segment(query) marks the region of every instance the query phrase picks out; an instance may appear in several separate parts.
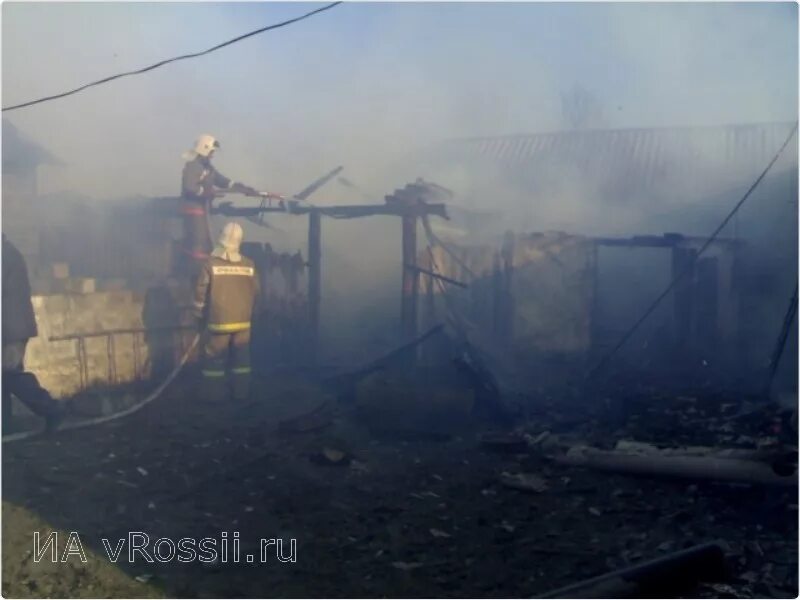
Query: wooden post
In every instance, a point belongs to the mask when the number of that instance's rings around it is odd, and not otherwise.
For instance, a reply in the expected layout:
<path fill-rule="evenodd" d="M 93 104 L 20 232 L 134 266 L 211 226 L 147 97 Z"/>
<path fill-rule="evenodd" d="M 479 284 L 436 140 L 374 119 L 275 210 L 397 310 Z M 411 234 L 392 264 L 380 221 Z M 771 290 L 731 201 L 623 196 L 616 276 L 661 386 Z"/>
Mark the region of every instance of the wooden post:
<path fill-rule="evenodd" d="M 589 334 L 589 347 L 593 352 L 597 347 L 598 341 L 599 293 L 599 282 L 600 271 L 599 269 L 600 247 L 596 240 L 591 241 L 590 262 L 591 292 L 591 299 L 589 309 L 590 313 Z"/>
<path fill-rule="evenodd" d="M 501 253 L 502 263 L 502 292 L 503 296 L 502 327 L 501 333 L 502 339 L 505 344 L 509 344 L 513 340 L 516 309 L 514 294 L 514 266 L 515 238 L 513 232 L 507 231 L 505 234 Z"/>
<path fill-rule="evenodd" d="M 674 328 L 678 350 L 684 353 L 689 352 L 693 338 L 692 317 L 695 311 L 694 304 L 694 283 L 695 271 L 693 261 L 697 250 L 676 246 L 672 250 L 672 277 L 675 278 L 680 274 L 689 269 L 676 285 L 673 294 Z"/>
<path fill-rule="evenodd" d="M 694 309 L 693 330 L 696 337 L 696 345 L 703 355 L 718 354 L 719 321 L 718 268 L 718 257 L 702 257 L 695 264 L 696 281 L 694 287 Z"/>
<path fill-rule="evenodd" d="M 413 214 L 407 214 L 402 217 L 402 262 L 403 266 L 402 275 L 401 320 L 402 335 L 407 339 L 414 339 L 417 334 L 417 305 L 419 273 L 412 269 L 406 268 L 406 265 L 417 266 L 417 216 Z"/>
<path fill-rule="evenodd" d="M 501 264 L 500 254 L 495 252 L 493 264 L 492 287 L 492 331 L 496 340 L 503 340 L 504 326 L 504 301 L 503 274 Z"/>
<path fill-rule="evenodd" d="M 308 255 L 309 268 L 308 275 L 308 298 L 309 312 L 310 338 L 309 359 L 312 364 L 316 363 L 318 354 L 321 293 L 321 224 L 320 213 L 313 209 L 309 214 Z"/>
<path fill-rule="evenodd" d="M 420 281 L 425 284 L 423 290 L 424 296 L 423 305 L 424 307 L 422 319 L 424 326 L 428 328 L 433 327 L 436 321 L 436 313 L 434 288 L 437 284 L 432 275 L 428 275 Z M 429 344 L 421 348 L 420 352 L 424 363 L 431 364 L 435 355 Z M 431 248 L 423 257 L 422 263 L 429 272 L 434 272 L 434 262 Z"/>

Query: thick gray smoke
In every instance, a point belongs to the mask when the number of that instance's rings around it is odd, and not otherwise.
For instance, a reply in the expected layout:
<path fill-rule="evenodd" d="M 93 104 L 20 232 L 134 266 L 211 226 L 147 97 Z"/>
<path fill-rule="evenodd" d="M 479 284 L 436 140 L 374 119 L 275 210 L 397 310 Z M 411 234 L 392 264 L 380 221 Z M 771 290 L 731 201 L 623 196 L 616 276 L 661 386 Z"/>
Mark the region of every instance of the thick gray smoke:
<path fill-rule="evenodd" d="M 178 193 L 182 153 L 199 133 L 214 133 L 223 143 L 215 164 L 228 176 L 263 189 L 292 194 L 336 165 L 345 165 L 344 174 L 376 201 L 420 174 L 458 192 L 456 202 L 480 210 L 502 209 L 508 224 L 521 230 L 554 229 L 592 233 L 621 233 L 643 225 L 653 215 L 636 205 L 614 212 L 592 202 L 597 181 L 587 181 L 569 167 L 554 165 L 548 176 L 560 182 L 557 193 L 533 206 L 526 181 L 508 181 L 489 160 L 467 163 L 428 160 L 430 148 L 446 139 L 592 128 L 674 127 L 794 121 L 797 111 L 797 4 L 523 4 L 351 3 L 299 23 L 249 40 L 198 59 L 176 63 L 141 76 L 123 79 L 62 100 L 3 114 L 66 164 L 42 169 L 39 190 L 44 194 L 71 192 L 104 201 L 131 196 L 169 196 Z M 318 5 L 234 3 L 4 3 L 2 8 L 3 106 L 67 89 L 121 71 L 142 67 L 167 57 L 203 49 L 256 27 L 295 16 Z M 399 286 L 399 224 L 385 218 L 325 226 L 327 297 L 344 299 L 337 309 L 366 315 L 378 289 L 391 297 Z M 249 232 L 288 250 L 305 247 L 305 224 L 282 218 L 274 221 L 283 231 Z M 334 181 L 311 199 L 324 204 L 365 202 L 363 194 Z"/>
<path fill-rule="evenodd" d="M 574 120 L 564 113 L 564 96 L 579 87 L 599 106 L 608 127 L 682 126 L 793 120 L 797 104 L 796 5 L 668 5 L 353 4 L 340 6 L 313 19 L 249 40 L 210 55 L 95 88 L 73 97 L 9 114 L 16 124 L 69 163 L 45 176 L 42 191 L 76 190 L 101 198 L 129 195 L 174 194 L 181 153 L 199 132 L 210 131 L 224 141 L 219 166 L 233 177 L 290 192 L 335 164 L 345 164 L 351 177 L 378 191 L 396 184 L 387 173 L 395 159 L 443 138 L 542 131 L 569 127 Z M 74 87 L 81 83 L 189 51 L 197 51 L 254 27 L 305 12 L 309 5 L 263 4 L 45 4 L 7 3 L 3 5 L 3 105 Z"/>

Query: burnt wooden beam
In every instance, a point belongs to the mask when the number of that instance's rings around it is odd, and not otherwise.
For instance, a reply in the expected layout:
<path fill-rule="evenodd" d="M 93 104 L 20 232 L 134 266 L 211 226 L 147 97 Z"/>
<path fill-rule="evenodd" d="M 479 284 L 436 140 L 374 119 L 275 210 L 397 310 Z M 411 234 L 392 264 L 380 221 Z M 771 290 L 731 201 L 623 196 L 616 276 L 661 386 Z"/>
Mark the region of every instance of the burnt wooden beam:
<path fill-rule="evenodd" d="M 316 180 L 293 197 L 300 200 L 307 200 L 312 194 L 331 180 L 343 170 L 343 166 L 339 166 L 330 172 Z"/>
<path fill-rule="evenodd" d="M 694 282 L 697 251 L 689 248 L 676 247 L 672 248 L 671 264 L 671 277 L 677 281 L 673 294 L 673 318 L 675 338 L 682 352 L 687 351 L 693 337 L 692 326 L 694 308 L 695 286 Z M 680 277 L 683 272 L 684 276 Z"/>
<path fill-rule="evenodd" d="M 598 321 L 599 313 L 599 289 L 600 282 L 599 257 L 599 245 L 594 242 L 591 246 L 590 262 L 591 280 L 590 325 L 589 323 L 590 339 L 590 348 L 594 348 L 598 341 L 598 337 L 599 325 Z"/>
<path fill-rule="evenodd" d="M 390 365 L 403 357 L 408 353 L 415 351 L 417 347 L 433 336 L 444 331 L 444 326 L 441 322 L 430 328 L 422 334 L 411 340 L 404 343 L 390 351 L 384 355 L 353 371 L 332 375 L 325 380 L 326 384 L 337 386 L 343 389 L 350 387 L 365 377 Z"/>
<path fill-rule="evenodd" d="M 602 237 L 593 239 L 597 245 L 607 246 L 636 247 L 662 247 L 669 248 L 678 246 L 695 245 L 700 245 L 706 242 L 707 238 L 691 236 L 686 236 L 676 233 L 666 233 L 661 236 L 649 235 L 645 235 L 633 236 L 629 238 L 610 238 Z M 717 238 L 714 244 L 720 244 L 737 246 L 743 243 L 742 241 L 725 238 Z"/>
<path fill-rule="evenodd" d="M 503 287 L 501 264 L 499 253 L 495 252 L 493 263 L 492 280 L 492 333 L 497 339 L 501 339 L 504 328 L 503 323 L 504 302 Z"/>
<path fill-rule="evenodd" d="M 516 241 L 513 232 L 507 231 L 505 235 L 501 251 L 502 269 L 502 321 L 501 338 L 504 343 L 509 343 L 513 339 L 514 333 L 516 304 L 514 294 L 514 263 L 515 245 Z"/>
<path fill-rule="evenodd" d="M 321 220 L 319 211 L 310 211 L 309 216 L 308 253 L 308 265 L 309 269 L 308 276 L 308 299 L 309 313 L 310 345 L 309 354 L 311 363 L 316 363 L 318 355 L 321 296 Z"/>
<path fill-rule="evenodd" d="M 797 283 L 792 297 L 790 300 L 789 306 L 785 315 L 781 331 L 771 355 L 768 380 L 765 386 L 764 397 L 769 398 L 775 376 L 783 354 L 787 339 L 791 330 L 791 326 L 797 313 L 798 303 L 798 287 Z"/>
<path fill-rule="evenodd" d="M 402 221 L 402 261 L 406 267 L 402 271 L 401 308 L 401 328 L 403 336 L 413 339 L 417 334 L 417 307 L 419 280 L 419 272 L 408 267 L 416 267 L 417 255 L 417 217 L 413 215 L 404 215 Z"/>
<path fill-rule="evenodd" d="M 433 272 L 434 266 L 433 255 L 429 246 L 422 260 L 425 268 L 428 272 L 427 278 L 423 280 L 425 284 L 425 294 L 423 304 L 423 322 L 426 327 L 430 327 L 437 321 L 436 312 L 436 304 L 434 288 L 438 281 L 435 277 L 437 274 Z M 424 362 L 430 362 L 435 355 L 435 351 L 422 347 L 421 352 Z"/>
<path fill-rule="evenodd" d="M 324 216 L 343 219 L 357 218 L 386 215 L 403 216 L 418 216 L 433 215 L 448 219 L 446 204 L 431 204 L 405 205 L 396 203 L 369 205 L 308 206 L 289 200 L 286 207 L 269 206 L 259 207 L 238 207 L 229 202 L 223 202 L 211 209 L 211 214 L 217 214 L 232 217 L 250 217 L 265 213 L 279 213 L 295 215 L 304 215 L 315 211 Z"/>
<path fill-rule="evenodd" d="M 543 598 L 653 598 L 676 597 L 689 591 L 700 582 L 725 580 L 728 575 L 728 569 L 723 548 L 717 541 L 692 547 L 646 562 L 592 578 L 576 584 L 560 588 L 538 597 Z"/>
<path fill-rule="evenodd" d="M 425 275 L 465 289 L 469 287 L 469 284 L 441 275 L 422 267 L 412 264 L 404 264 L 405 268 L 417 273 Z"/>

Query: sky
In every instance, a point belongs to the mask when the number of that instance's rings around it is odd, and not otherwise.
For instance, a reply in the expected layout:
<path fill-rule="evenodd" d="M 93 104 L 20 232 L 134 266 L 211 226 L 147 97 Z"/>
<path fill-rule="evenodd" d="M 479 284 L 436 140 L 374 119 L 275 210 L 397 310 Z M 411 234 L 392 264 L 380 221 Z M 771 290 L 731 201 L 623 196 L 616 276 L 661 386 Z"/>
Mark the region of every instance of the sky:
<path fill-rule="evenodd" d="M 101 199 L 134 195 L 165 196 L 177 194 L 183 153 L 199 133 L 214 133 L 223 145 L 215 163 L 225 175 L 262 189 L 291 193 L 341 163 L 348 178 L 382 193 L 405 182 L 392 180 L 391 163 L 441 139 L 556 130 L 566 127 L 561 95 L 579 86 L 601 107 L 594 127 L 657 127 L 795 120 L 797 116 L 797 5 L 793 3 L 346 3 L 299 23 L 260 35 L 201 58 L 171 64 L 149 73 L 116 81 L 61 100 L 3 114 L 23 132 L 55 153 L 67 166 L 45 169 L 40 186 L 44 193 L 69 190 Z M 322 3 L 4 3 L 2 7 L 2 106 L 58 92 L 122 71 L 138 68 L 175 55 L 201 50 L 247 31 L 302 14 Z"/>

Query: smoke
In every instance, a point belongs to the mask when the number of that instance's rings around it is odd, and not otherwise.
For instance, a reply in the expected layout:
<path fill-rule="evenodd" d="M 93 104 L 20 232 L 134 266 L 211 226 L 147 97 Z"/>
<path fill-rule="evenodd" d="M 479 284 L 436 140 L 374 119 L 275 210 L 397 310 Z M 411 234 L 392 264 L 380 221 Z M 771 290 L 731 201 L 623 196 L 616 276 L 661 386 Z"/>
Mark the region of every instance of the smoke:
<path fill-rule="evenodd" d="M 443 138 L 554 130 L 565 124 L 562 96 L 579 86 L 601 108 L 609 127 L 672 126 L 792 120 L 797 106 L 796 6 L 792 5 L 663 5 L 435 4 L 346 4 L 304 22 L 241 43 L 211 55 L 98 87 L 70 98 L 9 114 L 19 127 L 68 162 L 68 167 L 46 174 L 43 191 L 74 189 L 99 198 L 130 195 L 164 195 L 176 192 L 181 153 L 200 132 L 214 132 L 224 143 L 217 163 L 231 177 L 289 192 L 338 163 L 346 165 L 348 175 L 378 189 L 394 184 L 388 171 L 396 158 Z M 7 4 L 3 6 L 3 105 L 54 92 L 177 54 L 201 49 L 249 29 L 304 12 L 307 6 L 276 4 Z"/>
<path fill-rule="evenodd" d="M 421 175 L 458 192 L 456 203 L 479 210 L 502 210 L 508 228 L 529 230 L 556 229 L 588 233 L 621 233 L 646 222 L 650 210 L 636 205 L 613 211 L 593 201 L 604 178 L 586 179 L 580 171 L 554 162 L 547 175 L 558 187 L 511 177 L 488 161 L 436 163 L 429 149 L 446 139 L 604 126 L 610 128 L 696 126 L 795 120 L 797 111 L 797 4 L 661 4 L 345 3 L 312 19 L 259 36 L 198 59 L 176 63 L 144 75 L 122 79 L 68 98 L 5 114 L 23 131 L 67 164 L 42 169 L 39 188 L 43 194 L 78 193 L 101 201 L 130 196 L 176 196 L 184 152 L 199 133 L 214 133 L 223 145 L 214 162 L 226 176 L 261 189 L 292 194 L 337 165 L 345 165 L 344 177 L 382 202 L 382 195 Z M 3 106 L 65 90 L 95 79 L 210 46 L 259 26 L 293 17 L 317 6 L 291 3 L 4 3 L 2 7 Z M 328 294 L 368 306 L 374 297 L 369 291 L 399 286 L 399 224 L 388 218 L 328 224 L 323 231 L 326 256 Z M 282 231 L 247 228 L 247 236 L 268 239 L 278 249 L 305 248 L 305 224 L 287 217 L 271 220 Z M 310 199 L 321 204 L 365 202 L 363 194 L 334 180 Z M 538 185 L 545 200 L 531 204 L 531 185 Z"/>

